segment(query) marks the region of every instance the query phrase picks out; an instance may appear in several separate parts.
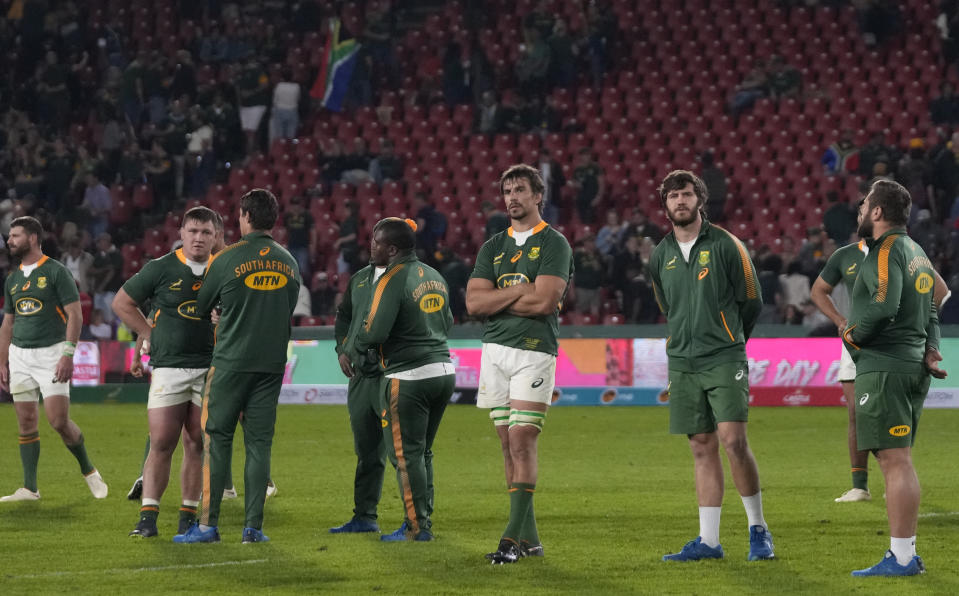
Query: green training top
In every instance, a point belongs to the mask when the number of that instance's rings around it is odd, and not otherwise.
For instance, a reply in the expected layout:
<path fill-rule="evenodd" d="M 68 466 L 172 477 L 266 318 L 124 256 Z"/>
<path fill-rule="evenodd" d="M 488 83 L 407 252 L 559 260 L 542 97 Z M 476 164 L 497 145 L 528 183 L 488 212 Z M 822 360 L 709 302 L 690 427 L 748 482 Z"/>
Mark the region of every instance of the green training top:
<path fill-rule="evenodd" d="M 124 291 L 138 304 L 151 300 L 150 324 L 153 328 L 150 340 L 150 362 L 154 368 L 206 368 L 210 366 L 214 340 L 213 327 L 209 321 L 200 316 L 197 305 L 197 295 L 203 283 L 203 276 L 193 273 L 182 250 L 180 249 L 149 262 L 123 285 Z"/>
<path fill-rule="evenodd" d="M 426 364 L 451 361 L 446 337 L 454 319 L 449 307 L 449 295 L 446 281 L 436 270 L 421 262 L 412 254 L 390 264 L 375 285 L 369 303 L 363 309 L 368 311 L 355 339 L 356 350 L 364 353 L 370 348 L 378 348 L 381 360 L 380 364 L 385 374 L 410 370 Z"/>
<path fill-rule="evenodd" d="M 297 300 L 300 283 L 300 275 L 297 263 L 287 250 L 274 241 L 267 232 L 254 231 L 215 255 L 208 266 L 202 286 L 197 297 L 199 313 L 206 319 L 218 301 L 222 306 L 221 320 L 215 331 L 216 338 L 211 366 L 243 372 L 283 373 L 291 330 L 290 319 Z"/>
<path fill-rule="evenodd" d="M 367 311 L 372 298 L 374 286 L 373 277 L 375 269 L 372 265 L 368 265 L 353 275 L 350 279 L 341 301 L 337 308 L 334 326 L 334 333 L 336 341 L 336 354 L 348 354 L 351 361 L 361 375 L 369 377 L 381 375 L 378 357 L 372 358 L 367 358 L 367 352 L 362 353 L 356 350 L 355 341 L 360 328 L 365 322 Z"/>
<path fill-rule="evenodd" d="M 37 266 L 28 277 L 23 274 L 22 265 L 9 274 L 5 283 L 5 294 L 4 311 L 6 315 L 14 314 L 12 344 L 21 348 L 38 348 L 50 346 L 65 340 L 67 317 L 63 307 L 79 300 L 79 293 L 73 275 L 59 262 L 44 255 L 37 261 Z"/>
<path fill-rule="evenodd" d="M 757 274 L 745 246 L 732 233 L 705 220 L 690 252 L 690 262 L 686 262 L 673 232 L 667 235 L 654 250 L 649 265 L 657 303 L 666 317 L 668 330 L 667 351 L 670 368 L 677 371 L 698 372 L 723 363 L 746 361 L 745 345 L 762 309 L 762 299 Z"/>
<path fill-rule="evenodd" d="M 850 297 L 863 260 L 867 251 L 865 241 L 861 240 L 857 243 L 844 246 L 834 251 L 827 261 L 819 275 L 826 283 L 835 288 L 840 282 L 844 284 L 849 293 Z M 848 313 L 842 313 L 845 317 Z"/>
<path fill-rule="evenodd" d="M 482 246 L 477 257 L 471 278 L 487 279 L 498 288 L 505 288 L 514 284 L 533 283 L 538 275 L 558 276 L 568 283 L 574 272 L 572 252 L 565 237 L 543 221 L 533 228 L 533 233 L 521 247 L 516 245 L 512 227 L 495 235 Z M 561 301 L 550 315 L 528 317 L 511 314 L 505 310 L 489 317 L 486 322 L 482 341 L 519 349 L 543 352 L 556 356 L 558 351 L 558 314 L 566 294 L 565 290 Z"/>
<path fill-rule="evenodd" d="M 938 349 L 940 337 L 939 321 L 933 301 L 934 269 L 923 249 L 907 236 L 905 228 L 894 228 L 869 243 L 869 253 L 865 258 L 853 290 L 849 324 L 843 335 L 843 340 L 856 364 L 857 372 L 891 371 L 920 373 L 926 370 L 924 360 L 926 347 Z"/>

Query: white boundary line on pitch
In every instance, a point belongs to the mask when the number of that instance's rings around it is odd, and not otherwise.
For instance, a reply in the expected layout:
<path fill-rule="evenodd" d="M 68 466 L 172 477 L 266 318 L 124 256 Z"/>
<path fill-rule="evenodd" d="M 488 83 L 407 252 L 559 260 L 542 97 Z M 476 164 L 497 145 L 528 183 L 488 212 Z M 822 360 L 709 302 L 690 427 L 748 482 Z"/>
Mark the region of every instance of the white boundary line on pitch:
<path fill-rule="evenodd" d="M 919 518 L 939 517 L 954 516 L 959 515 L 959 511 L 954 511 L 952 512 L 931 512 L 927 513 L 919 514 Z"/>
<path fill-rule="evenodd" d="M 7 579 L 15 580 L 18 579 L 33 579 L 53 577 L 61 577 L 91 574 L 110 574 L 133 573 L 150 572 L 174 570 L 184 570 L 210 568 L 226 566 L 244 565 L 257 564 L 267 562 L 267 559 L 256 559 L 252 560 L 242 560 L 195 564 L 174 565 L 157 567 L 125 568 L 119 568 L 100 570 L 65 571 L 23 575 L 15 576 L 8 576 Z"/>

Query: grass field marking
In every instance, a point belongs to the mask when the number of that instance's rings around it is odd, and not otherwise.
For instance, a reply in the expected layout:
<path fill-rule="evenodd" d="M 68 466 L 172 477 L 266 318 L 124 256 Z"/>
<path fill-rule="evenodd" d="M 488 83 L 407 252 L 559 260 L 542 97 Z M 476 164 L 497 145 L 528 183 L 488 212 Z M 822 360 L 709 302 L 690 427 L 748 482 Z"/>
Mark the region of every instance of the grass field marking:
<path fill-rule="evenodd" d="M 919 514 L 919 518 L 939 517 L 954 516 L 959 515 L 959 511 L 955 511 L 951 512 L 932 512 Z"/>
<path fill-rule="evenodd" d="M 241 560 L 205 563 L 203 564 L 188 564 L 153 567 L 129 568 L 118 568 L 102 570 L 97 569 L 76 571 L 64 571 L 33 574 L 14 576 L 8 576 L 8 579 L 35 579 L 53 577 L 61 577 L 78 575 L 134 573 L 163 571 L 174 570 L 185 570 L 207 568 L 236 565 L 246 565 L 264 563 L 269 559 L 255 559 L 253 560 Z"/>

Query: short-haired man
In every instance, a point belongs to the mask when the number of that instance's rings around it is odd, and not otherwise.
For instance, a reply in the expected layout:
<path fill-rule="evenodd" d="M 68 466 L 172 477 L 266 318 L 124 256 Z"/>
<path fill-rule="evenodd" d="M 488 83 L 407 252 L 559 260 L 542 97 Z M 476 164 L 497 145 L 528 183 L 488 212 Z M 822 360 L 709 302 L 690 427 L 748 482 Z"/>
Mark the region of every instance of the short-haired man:
<path fill-rule="evenodd" d="M 543 426 L 555 383 L 555 369 L 558 350 L 558 313 L 574 268 L 571 248 L 565 237 L 542 220 L 544 184 L 538 169 L 519 163 L 507 169 L 500 178 L 500 190 L 512 224 L 508 229 L 493 236 L 480 249 L 471 278 L 467 284 L 466 305 L 470 315 L 487 317 L 484 330 L 477 407 L 488 408 L 501 444 L 510 503 L 509 521 L 496 550 L 486 556 L 494 564 L 512 563 L 525 556 L 544 556 L 544 551 L 537 530 L 533 506 L 533 496 L 538 475 L 537 440 Z"/>
<path fill-rule="evenodd" d="M 724 490 L 724 475 L 718 447 L 723 445 L 735 483 L 747 512 L 750 546 L 749 561 L 774 558 L 772 539 L 764 519 L 758 469 L 747 440 L 748 398 L 748 370 L 745 345 L 763 307 L 757 274 L 744 244 L 723 228 L 710 224 L 704 215 L 708 194 L 703 180 L 687 170 L 670 171 L 659 188 L 661 200 L 673 229 L 658 245 L 650 259 L 649 268 L 657 301 L 666 317 L 669 337 L 667 343 L 669 378 L 670 433 L 687 435 L 694 459 L 696 491 L 699 503 L 700 535 L 685 545 L 679 553 L 664 555 L 664 561 L 688 561 L 723 558 L 724 553 L 719 541 L 720 516 Z"/>
<path fill-rule="evenodd" d="M 88 487 L 95 498 L 100 499 L 107 497 L 109 489 L 87 455 L 81 430 L 69 416 L 69 385 L 73 370 L 73 358 L 82 325 L 82 317 L 77 286 L 70 272 L 59 262 L 43 254 L 40 246 L 43 230 L 39 220 L 25 215 L 12 220 L 7 243 L 11 255 L 20 259 L 20 265 L 6 278 L 4 290 L 4 315 L 0 331 L 0 384 L 12 394 L 19 430 L 20 452 L 25 484 L 12 494 L 0 498 L 0 502 L 39 500 L 37 470 L 40 451 L 38 423 L 41 396 L 48 421 L 77 460 Z"/>
<path fill-rule="evenodd" d="M 198 523 L 173 538 L 177 543 L 219 542 L 217 524 L 227 473 L 231 463 L 233 436 L 242 411 L 246 454 L 245 467 L 245 527 L 242 534 L 242 543 L 255 543 L 269 540 L 262 532 L 264 504 L 270 472 L 270 460 L 277 408 L 291 331 L 290 319 L 297 300 L 301 279 L 296 261 L 289 252 L 273 240 L 269 233 L 279 216 L 276 197 L 268 190 L 254 188 L 240 198 L 239 225 L 243 239 L 219 252 L 209 265 L 197 298 L 197 311 L 201 317 L 208 317 L 215 306 L 222 305 L 210 370 L 206 381 L 201 418 L 204 432 L 202 511 Z"/>
<path fill-rule="evenodd" d="M 182 502 L 177 534 L 185 533 L 196 519 L 202 485 L 201 471 L 202 433 L 200 418 L 203 388 L 213 350 L 213 328 L 210 322 L 198 316 L 196 298 L 203 281 L 203 275 L 222 226 L 222 218 L 215 212 L 203 206 L 192 208 L 184 214 L 180 230 L 182 247 L 158 259 L 150 261 L 120 289 L 113 301 L 113 308 L 119 318 L 138 335 L 139 353 L 150 353 L 153 370 L 147 408 L 150 432 L 149 453 L 144 465 L 142 496 L 139 520 L 130 536 L 147 538 L 156 536 L 160 501 L 169 479 L 172 456 L 182 432 L 183 440 L 183 463 L 181 471 Z M 152 315 L 149 322 L 137 305 L 150 300 Z M 142 375 L 142 364 L 138 357 L 130 371 L 136 376 Z"/>
<path fill-rule="evenodd" d="M 920 487 L 911 457 L 923 404 L 930 384 L 930 376 L 945 378 L 946 372 L 937 365 L 943 359 L 938 349 L 940 336 L 938 316 L 933 297 L 935 269 L 920 246 L 908 237 L 905 229 L 912 204 L 909 192 L 900 184 L 887 180 L 876 180 L 866 197 L 857 234 L 868 241 L 870 250 L 863 262 L 853 289 L 850 318 L 843 333 L 843 341 L 856 365 L 855 391 L 857 447 L 876 454 L 886 485 L 886 505 L 890 531 L 890 548 L 880 562 L 869 568 L 851 572 L 855 576 L 908 576 L 925 572 L 923 561 L 916 553 L 915 543 L 920 497 Z"/>
<path fill-rule="evenodd" d="M 847 319 L 831 296 L 835 287 L 841 282 L 850 296 L 868 248 L 866 241 L 861 239 L 858 243 L 849 244 L 838 249 L 831 255 L 811 288 L 811 298 L 818 308 L 835 323 L 840 335 L 847 327 Z M 848 413 L 848 423 L 847 440 L 851 467 L 852 487 L 836 498 L 835 502 L 859 502 L 872 500 L 868 487 L 868 451 L 858 449 L 856 433 L 855 400 L 855 387 L 856 367 L 846 347 L 842 345 L 838 376 Z M 935 284 L 933 292 L 933 301 L 938 310 L 948 297 L 949 291 L 945 282 L 939 274 L 934 272 Z M 864 199 L 859 202 L 859 218 L 861 222 Z"/>
<path fill-rule="evenodd" d="M 355 337 L 355 349 L 363 355 L 372 349 L 380 355 L 385 381 L 382 385 L 383 425 L 391 461 L 396 469 L 398 484 L 404 506 L 405 520 L 395 532 L 380 536 L 382 541 L 429 541 L 433 539 L 431 514 L 434 506 L 432 447 L 438 428 L 455 386 L 455 370 L 450 359 L 447 337 L 453 321 L 448 287 L 442 275 L 415 257 L 415 223 L 411 220 L 386 218 L 377 223 L 373 231 L 371 246 L 371 262 L 374 267 L 385 267 L 383 274 L 376 280 L 364 321 Z"/>

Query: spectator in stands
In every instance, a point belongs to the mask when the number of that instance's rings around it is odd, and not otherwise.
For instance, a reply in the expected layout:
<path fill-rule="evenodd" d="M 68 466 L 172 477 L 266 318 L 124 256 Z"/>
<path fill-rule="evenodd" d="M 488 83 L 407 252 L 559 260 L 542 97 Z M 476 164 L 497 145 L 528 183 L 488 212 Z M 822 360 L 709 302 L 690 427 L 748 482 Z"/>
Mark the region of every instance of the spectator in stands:
<path fill-rule="evenodd" d="M 276 138 L 292 139 L 296 137 L 299 123 L 299 115 L 300 85 L 293 80 L 292 71 L 287 67 L 283 69 L 281 81 L 277 83 L 273 91 L 270 136 L 271 145 Z"/>
<path fill-rule="evenodd" d="M 290 198 L 288 207 L 283 217 L 283 224 L 287 231 L 287 247 L 298 263 L 302 279 L 308 279 L 312 268 L 311 255 L 315 253 L 317 242 L 317 234 L 312 214 L 306 210 L 303 197 L 295 196 Z"/>
<path fill-rule="evenodd" d="M 575 170 L 569 183 L 576 192 L 575 202 L 581 224 L 590 224 L 594 222 L 597 209 L 605 197 L 606 188 L 604 171 L 594 160 L 591 148 L 580 148 L 578 156 L 579 163 Z"/>
<path fill-rule="evenodd" d="M 931 260 L 935 261 L 944 251 L 945 239 L 942 227 L 937 223 L 932 214 L 928 209 L 920 209 L 915 214 L 914 220 L 909 227 L 909 234 L 922 249 Z"/>
<path fill-rule="evenodd" d="M 71 238 L 67 246 L 67 250 L 63 257 L 63 264 L 70 271 L 78 285 L 80 292 L 89 293 L 90 288 L 89 281 L 89 271 L 93 264 L 94 259 L 93 255 L 84 250 L 81 240 L 78 238 Z"/>
<path fill-rule="evenodd" d="M 416 234 L 416 247 L 420 260 L 429 263 L 435 262 L 433 254 L 437 249 L 438 243 L 445 237 L 447 222 L 445 215 L 436 210 L 424 192 L 417 192 L 414 197 L 413 204 L 414 217 L 417 225 Z"/>
<path fill-rule="evenodd" d="M 472 270 L 463 260 L 460 256 L 447 247 L 442 249 L 438 253 L 437 263 L 441 274 L 446 281 L 449 289 L 450 308 L 455 320 L 462 320 L 466 315 L 465 295 L 466 289 Z"/>
<path fill-rule="evenodd" d="M 528 132 L 544 136 L 552 132 L 560 132 L 562 129 L 562 117 L 555 105 L 556 101 L 555 97 L 547 97 L 545 103 L 541 96 L 535 95 L 529 99 L 529 101 L 526 106 L 526 111 L 525 120 Z"/>
<path fill-rule="evenodd" d="M 342 143 L 337 138 L 331 138 L 326 142 L 323 155 L 321 159 L 321 177 L 328 188 L 339 181 L 346 167 L 346 158 L 344 154 Z"/>
<path fill-rule="evenodd" d="M 46 191 L 44 206 L 52 212 L 57 212 L 62 204 L 63 206 L 69 197 L 71 182 L 74 175 L 75 158 L 62 137 L 58 136 L 54 141 L 47 155 L 44 176 Z"/>
<path fill-rule="evenodd" d="M 824 265 L 827 257 L 827 242 L 829 239 L 822 227 L 818 226 L 810 226 L 807 230 L 807 236 L 800 248 L 796 261 L 800 263 L 801 270 L 811 281 L 816 278 Z"/>
<path fill-rule="evenodd" d="M 348 201 L 343 207 L 346 216 L 341 216 L 339 231 L 339 237 L 334 242 L 334 248 L 338 250 L 337 271 L 341 274 L 347 273 L 351 274 L 360 267 L 357 259 L 359 252 L 358 235 L 360 223 L 359 214 L 359 207 L 354 201 Z"/>
<path fill-rule="evenodd" d="M 94 341 L 104 341 L 113 339 L 113 327 L 106 321 L 102 310 L 98 308 L 94 308 L 92 312 L 89 328 L 89 332 Z"/>
<path fill-rule="evenodd" d="M 257 149 L 256 136 L 270 100 L 269 80 L 255 55 L 251 55 L 241 73 L 237 82 L 237 91 L 239 99 L 240 110 L 239 110 L 241 126 L 246 136 L 246 149 L 249 154 Z"/>
<path fill-rule="evenodd" d="M 100 309 L 104 314 L 104 319 L 112 323 L 114 317 L 111 306 L 113 299 L 123 282 L 122 275 L 123 257 L 112 241 L 111 235 L 105 232 L 98 235 L 96 241 L 96 251 L 93 262 L 88 271 L 88 283 L 93 293 L 94 307 Z"/>
<path fill-rule="evenodd" d="M 729 104 L 729 110 L 732 116 L 736 118 L 746 110 L 752 107 L 758 99 L 766 96 L 768 92 L 768 83 L 765 70 L 761 62 L 757 61 L 752 70 L 748 73 L 746 77 L 734 90 L 733 96 Z"/>
<path fill-rule="evenodd" d="M 361 41 L 369 52 L 371 62 L 374 66 L 373 79 L 378 80 L 385 77 L 391 88 L 397 87 L 399 83 L 401 70 L 397 61 L 393 45 L 393 40 L 395 25 L 393 21 L 395 16 L 386 2 L 381 5 L 370 3 L 366 16 L 365 27 L 362 32 Z"/>
<path fill-rule="evenodd" d="M 551 58 L 549 68 L 549 87 L 554 88 L 569 88 L 575 85 L 577 72 L 576 65 L 579 49 L 578 44 L 569 33 L 566 23 L 563 19 L 557 18 L 551 32 L 547 37 Z"/>
<path fill-rule="evenodd" d="M 708 194 L 708 200 L 706 204 L 707 216 L 710 221 L 717 223 L 725 220 L 724 212 L 727 195 L 727 187 L 726 176 L 715 163 L 714 156 L 711 151 L 706 151 L 701 154 L 700 159 L 702 166 L 701 178 L 705 184 Z"/>
<path fill-rule="evenodd" d="M 520 53 L 515 66 L 515 72 L 521 94 L 527 97 L 537 94 L 545 94 L 547 87 L 546 83 L 551 58 L 550 49 L 540 31 L 535 28 L 524 29 L 525 43 L 520 44 Z"/>
<path fill-rule="evenodd" d="M 900 31 L 901 15 L 898 7 L 893 0 L 855 0 L 851 3 L 857 8 L 859 26 L 864 44 L 870 47 L 881 45 L 891 36 Z"/>
<path fill-rule="evenodd" d="M 495 92 L 491 90 L 483 92 L 481 101 L 475 112 L 474 121 L 474 131 L 483 134 L 495 134 L 501 132 L 504 125 L 503 110 L 497 99 Z"/>
<path fill-rule="evenodd" d="M 482 46 L 478 41 L 474 40 L 470 49 L 468 63 L 468 76 L 473 103 L 478 107 L 483 104 L 486 93 L 493 90 L 495 85 L 493 67 L 489 59 Z M 474 130 L 477 128 L 474 123 Z"/>
<path fill-rule="evenodd" d="M 56 131 L 61 130 L 67 122 L 71 107 L 69 90 L 67 85 L 69 73 L 68 68 L 59 62 L 58 54 L 52 50 L 46 52 L 46 61 L 36 87 L 40 98 L 41 115 L 44 121 L 49 122 Z"/>
<path fill-rule="evenodd" d="M 603 79 L 610 65 L 610 47 L 614 45 L 617 28 L 615 12 L 605 2 L 598 0 L 588 3 L 586 13 L 586 23 L 587 27 L 586 46 L 593 86 L 597 89 L 601 88 Z"/>
<path fill-rule="evenodd" d="M 828 237 L 841 246 L 849 243 L 852 235 L 857 228 L 858 197 L 853 197 L 853 201 L 841 201 L 839 193 L 833 189 L 826 193 L 827 208 L 823 215 L 823 227 Z"/>
<path fill-rule="evenodd" d="M 574 282 L 575 286 L 575 303 L 577 312 L 598 318 L 600 313 L 600 290 L 604 286 L 606 268 L 602 256 L 598 251 L 595 244 L 595 239 L 591 236 L 586 236 L 578 242 L 573 255 L 576 274 Z"/>
<path fill-rule="evenodd" d="M 859 153 L 854 141 L 854 134 L 852 130 L 846 129 L 841 134 L 840 138 L 826 149 L 822 157 L 821 162 L 825 169 L 826 175 L 843 175 L 856 172 L 859 167 Z"/>
<path fill-rule="evenodd" d="M 175 64 L 173 68 L 173 72 L 169 80 L 169 93 L 171 101 L 178 100 L 184 100 L 188 102 L 194 101 L 197 95 L 196 69 L 191 54 L 188 50 L 182 49 L 176 52 Z"/>
<path fill-rule="evenodd" d="M 766 77 L 769 93 L 773 99 L 777 99 L 785 97 L 797 97 L 801 91 L 802 83 L 802 76 L 799 70 L 792 66 L 788 65 L 783 57 L 778 54 L 774 54 L 770 59 L 766 67 Z"/>
<path fill-rule="evenodd" d="M 550 8 L 548 0 L 538 0 L 533 10 L 524 17 L 523 22 L 523 28 L 527 30 L 536 30 L 543 39 L 548 38 L 554 28 L 555 17 L 553 12 Z"/>
<path fill-rule="evenodd" d="M 353 141 L 353 146 L 352 151 L 344 156 L 342 165 L 343 169 L 340 179 L 343 182 L 354 185 L 359 185 L 373 180 L 369 172 L 372 159 L 367 148 L 365 140 L 361 137 L 356 137 Z"/>
<path fill-rule="evenodd" d="M 121 91 L 120 97 L 122 108 L 127 120 L 136 130 L 139 126 L 146 101 L 144 83 L 147 55 L 143 49 L 136 53 L 134 58 L 123 71 Z"/>
<path fill-rule="evenodd" d="M 496 234 L 506 230 L 510 225 L 509 217 L 505 213 L 498 211 L 492 202 L 488 201 L 484 201 L 481 205 L 482 214 L 486 220 L 484 241 L 489 239 Z"/>
<path fill-rule="evenodd" d="M 94 169 L 86 173 L 85 178 L 86 187 L 83 200 L 79 207 L 81 212 L 86 216 L 87 228 L 92 237 L 96 237 L 105 232 L 109 224 L 109 215 L 112 208 L 112 201 L 109 190 L 100 180 L 99 175 Z M 107 308 L 111 307 L 108 302 Z"/>
<path fill-rule="evenodd" d="M 615 208 L 606 210 L 606 219 L 605 223 L 599 230 L 596 235 L 595 244 L 604 261 L 610 262 L 619 249 L 625 227 L 620 221 L 619 212 Z"/>
<path fill-rule="evenodd" d="M 810 299 L 803 302 L 800 308 L 802 315 L 802 324 L 808 331 L 810 336 L 835 336 L 836 332 L 836 326 Z"/>
<path fill-rule="evenodd" d="M 223 36 L 219 26 L 214 25 L 212 29 L 208 35 L 200 35 L 199 58 L 201 62 L 214 63 L 218 63 L 227 60 L 229 53 L 229 40 Z"/>
<path fill-rule="evenodd" d="M 940 95 L 931 101 L 929 108 L 931 118 L 934 124 L 954 126 L 959 122 L 959 97 L 955 96 L 953 84 L 948 81 L 942 81 L 940 84 Z"/>
<path fill-rule="evenodd" d="M 330 286 L 327 273 L 324 271 L 319 271 L 313 276 L 310 290 L 311 292 L 311 303 L 313 316 L 328 317 L 333 316 L 336 303 L 337 292 L 336 288 Z"/>
<path fill-rule="evenodd" d="M 896 150 L 884 144 L 884 134 L 881 132 L 876 132 L 870 138 L 866 145 L 862 146 L 859 150 L 859 160 L 858 173 L 867 177 L 871 176 L 876 163 L 880 162 L 891 163 L 895 162 Z"/>
<path fill-rule="evenodd" d="M 932 200 L 934 196 L 932 167 L 927 159 L 923 140 L 919 138 L 914 138 L 909 141 L 908 152 L 900 161 L 897 170 L 897 179 L 909 192 L 912 198 L 913 213 L 919 209 L 930 209 L 936 220 L 940 219 L 936 202 Z"/>
<path fill-rule="evenodd" d="M 548 148 L 544 147 L 539 152 L 538 168 L 544 183 L 543 202 L 544 206 L 543 219 L 556 225 L 560 220 L 560 209 L 562 190 L 566 182 L 561 165 L 552 158 Z"/>
<path fill-rule="evenodd" d="M 442 85 L 444 100 L 449 107 L 469 102 L 469 93 L 467 85 L 467 77 L 462 56 L 462 46 L 454 41 L 449 41 L 444 52 L 442 67 Z"/>
<path fill-rule="evenodd" d="M 143 76 L 143 88 L 146 101 L 146 110 L 149 122 L 154 125 L 160 124 L 166 116 L 166 109 L 168 89 L 164 86 L 169 84 L 165 79 L 169 69 L 164 55 L 159 50 L 154 50 L 149 54 L 149 59 L 145 66 Z"/>
<path fill-rule="evenodd" d="M 800 261 L 794 260 L 787 265 L 786 274 L 780 275 L 779 279 L 783 297 L 783 302 L 787 308 L 792 307 L 798 311 L 801 304 L 810 298 L 810 284 L 809 277 L 803 273 L 803 268 Z M 796 318 L 796 313 L 786 313 L 787 324 L 790 318 Z"/>
<path fill-rule="evenodd" d="M 139 143 L 136 139 L 131 139 L 121 157 L 118 165 L 117 182 L 124 185 L 131 186 L 144 183 L 144 162 Z"/>
<path fill-rule="evenodd" d="M 645 212 L 641 207 L 634 206 L 630 212 L 630 216 L 623 233 L 623 237 L 636 236 L 650 238 L 654 244 L 658 244 L 662 239 L 664 235 L 660 227 L 649 221 Z"/>
<path fill-rule="evenodd" d="M 404 166 L 402 158 L 395 154 L 393 142 L 387 138 L 380 139 L 380 154 L 371 160 L 370 164 L 369 173 L 370 177 L 380 186 L 386 181 L 401 181 L 403 174 Z"/>
<path fill-rule="evenodd" d="M 937 129 L 939 141 L 929 152 L 932 171 L 932 183 L 935 193 L 935 197 L 940 213 L 949 218 L 955 217 L 952 211 L 956 203 L 954 202 L 959 186 L 959 156 L 955 152 L 959 147 L 959 132 L 953 135 L 952 141 L 946 130 Z"/>
<path fill-rule="evenodd" d="M 634 235 L 625 237 L 622 250 L 615 255 L 612 269 L 613 275 L 611 281 L 618 294 L 625 320 L 629 323 L 654 322 L 656 313 L 654 312 L 652 321 L 643 316 L 652 307 L 653 312 L 657 308 L 652 300 L 652 293 L 646 273 L 646 263 L 648 259 L 644 259 L 641 250 L 641 238 Z"/>
<path fill-rule="evenodd" d="M 784 296 L 780 280 L 780 273 L 784 267 L 780 256 L 770 251 L 763 258 L 757 258 L 758 268 L 758 278 L 763 300 L 763 308 L 757 322 L 768 324 L 780 324 L 784 321 L 782 313 L 784 301 Z"/>

